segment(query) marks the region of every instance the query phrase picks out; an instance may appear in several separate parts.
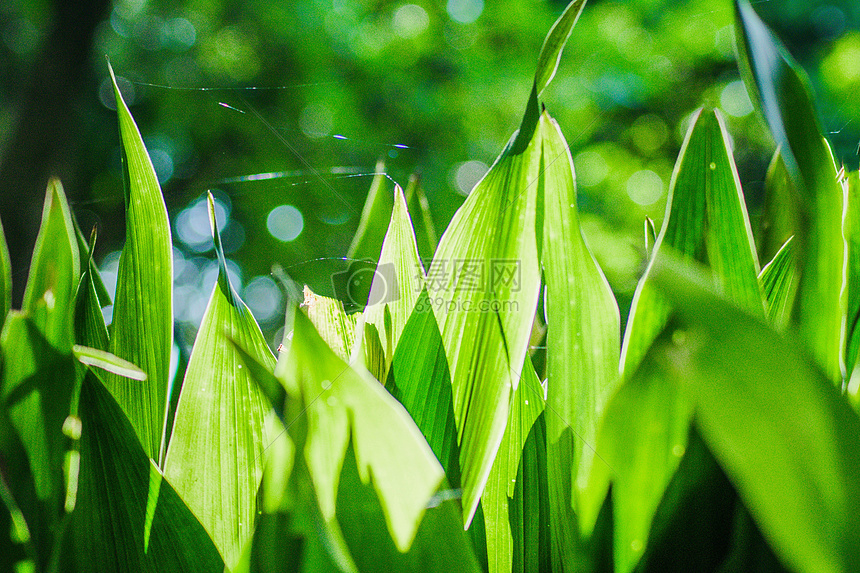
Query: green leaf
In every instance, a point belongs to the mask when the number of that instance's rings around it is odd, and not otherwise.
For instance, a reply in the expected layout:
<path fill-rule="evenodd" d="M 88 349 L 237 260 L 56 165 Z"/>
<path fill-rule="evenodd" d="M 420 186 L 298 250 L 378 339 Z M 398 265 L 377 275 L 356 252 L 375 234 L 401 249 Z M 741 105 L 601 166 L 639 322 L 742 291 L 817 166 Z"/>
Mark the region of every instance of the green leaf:
<path fill-rule="evenodd" d="M 349 447 L 342 472 L 337 501 L 337 519 L 343 530 L 344 538 L 357 567 L 363 573 L 385 573 L 392 572 L 439 573 L 460 572 L 479 573 L 481 569 L 472 549 L 467 533 L 463 530 L 458 500 L 444 497 L 445 490 L 432 499 L 421 521 L 413 542 L 407 553 L 400 552 L 386 531 L 385 518 L 380 502 L 372 487 L 363 483 L 356 468 L 353 450 Z"/>
<path fill-rule="evenodd" d="M 539 124 L 543 145 L 538 194 L 543 197 L 543 246 L 541 258 L 546 284 L 545 308 L 547 323 L 547 405 L 552 413 L 546 420 L 549 477 L 550 488 L 557 493 L 560 502 L 577 512 L 583 532 L 590 533 L 605 496 L 585 498 L 587 478 L 594 463 L 604 463 L 595 460 L 594 454 L 598 425 L 606 404 L 619 380 L 618 363 L 620 351 L 620 319 L 618 306 L 608 282 L 584 240 L 578 218 L 572 158 L 557 123 L 544 113 Z M 557 515 L 555 534 L 560 534 L 559 528 L 576 526 Z M 573 439 L 573 443 L 562 446 L 556 443 L 563 439 Z M 557 538 L 557 545 L 564 545 L 563 536 Z"/>
<path fill-rule="evenodd" d="M 535 85 L 537 89 L 538 98 L 554 76 L 558 67 L 563 49 L 585 5 L 586 0 L 572 0 L 551 28 L 543 43 L 539 57 L 535 77 Z"/>
<path fill-rule="evenodd" d="M 0 314 L 0 327 L 2 327 L 2 323 L 11 308 L 12 292 L 11 265 L 9 251 L 1 221 L 0 223 Z"/>
<path fill-rule="evenodd" d="M 78 244 L 84 248 L 87 255 L 87 262 L 84 266 L 83 273 L 79 282 L 75 302 L 75 343 L 106 351 L 109 346 L 109 336 L 101 309 L 101 300 L 109 301 L 109 297 L 100 299 L 98 283 L 103 285 L 92 259 L 92 250 L 86 244 L 78 232 Z M 94 248 L 95 236 L 95 229 L 91 240 Z"/>
<path fill-rule="evenodd" d="M 473 517 L 505 428 L 511 388 L 517 384 L 528 344 L 539 291 L 539 273 L 534 229 L 541 146 L 540 137 L 534 137 L 522 153 L 515 155 L 504 152 L 458 210 L 442 237 L 427 274 L 427 288 L 440 329 L 451 372 L 455 419 L 457 423 L 462 477 L 464 522 L 468 525 Z"/>
<path fill-rule="evenodd" d="M 720 112 L 700 110 L 693 118 L 673 172 L 663 225 L 654 249 L 655 253 L 635 292 L 622 348 L 622 371 L 626 374 L 632 372 L 668 319 L 670 308 L 649 282 L 650 267 L 664 243 L 689 258 L 709 262 L 713 270 L 713 278 L 720 291 L 753 314 L 764 315 L 764 307 L 758 281 L 759 266 L 753 243 L 751 230 L 726 130 Z"/>
<path fill-rule="evenodd" d="M 141 370 L 136 366 L 109 353 L 98 349 L 79 345 L 74 345 L 72 349 L 73 355 L 83 364 L 100 368 L 108 372 L 134 380 L 142 381 L 146 381 L 146 373 Z"/>
<path fill-rule="evenodd" d="M 513 539 L 513 552 L 512 573 L 526 573 L 534 571 L 551 571 L 551 523 L 547 477 L 548 473 L 545 423 L 546 409 L 535 420 L 525 441 L 520 459 L 513 495 L 508 501 L 509 522 Z"/>
<path fill-rule="evenodd" d="M 387 179 L 384 162 L 381 158 L 376 164 L 375 173 L 368 195 L 361 214 L 359 224 L 347 253 L 347 257 L 351 259 L 375 259 L 383 243 L 386 228 L 390 219 L 393 206 L 392 195 L 385 190 L 385 184 Z"/>
<path fill-rule="evenodd" d="M 308 317 L 323 339 L 341 360 L 348 361 L 353 349 L 357 324 L 362 316 L 360 312 L 346 315 L 342 301 L 315 294 L 306 284 L 303 291 L 304 299 L 302 305 L 306 312 Z"/>
<path fill-rule="evenodd" d="M 632 571 L 647 545 L 651 524 L 661 499 L 686 449 L 688 430 L 693 411 L 688 399 L 679 389 L 667 357 L 667 349 L 676 343 L 676 329 L 669 325 L 652 345 L 628 380 L 617 391 L 607 405 L 597 442 L 596 453 L 605 463 L 594 464 L 590 484 L 592 496 L 597 497 L 606 493 L 601 474 L 611 474 L 615 540 L 614 546 L 615 570 L 621 573 Z"/>
<path fill-rule="evenodd" d="M 831 151 L 827 143 L 822 137 L 807 76 L 760 19 L 747 1 L 736 1 L 736 35 L 741 71 L 747 86 L 764 117 L 785 161 L 790 180 L 800 196 L 800 226 L 796 231 L 800 278 L 795 316 L 800 336 L 819 366 L 833 383 L 841 385 L 844 375 L 844 338 L 846 306 L 844 264 L 846 248 L 842 233 L 843 210 L 847 199 L 847 189 L 841 189 Z"/>
<path fill-rule="evenodd" d="M 21 309 L 32 316 L 34 321 L 50 343 L 61 352 L 69 353 L 73 342 L 73 315 L 75 291 L 80 274 L 80 263 L 77 240 L 68 204 L 60 181 L 53 177 L 48 184 L 43 211 L 42 222 L 34 249 L 29 275 Z"/>
<path fill-rule="evenodd" d="M 379 334 L 389 365 L 400 337 L 422 290 L 424 279 L 423 268 L 419 259 L 417 245 L 404 194 L 399 185 L 395 185 L 394 194 L 394 204 L 389 225 L 375 271 L 365 312 L 366 321 L 375 326 Z M 386 314 L 390 315 L 390 324 L 386 324 Z"/>
<path fill-rule="evenodd" d="M 791 236 L 779 250 L 774 257 L 762 270 L 759 277 L 763 293 L 767 302 L 767 318 L 777 331 L 781 331 L 785 329 L 790 318 L 792 304 L 796 287 L 796 265 L 793 236 Z"/>
<path fill-rule="evenodd" d="M 3 356 L 2 401 L 24 447 L 35 482 L 36 494 L 41 501 L 57 502 L 63 490 L 61 469 L 68 441 L 62 432 L 63 422 L 71 414 L 77 374 L 70 356 L 59 352 L 45 337 L 36 320 L 20 312 L 12 311 L 7 317 L 0 340 Z"/>
<path fill-rule="evenodd" d="M 397 548 L 402 552 L 409 549 L 429 500 L 443 479 L 444 473 L 420 432 L 402 406 L 358 364 L 347 365 L 331 351 L 303 313 L 295 312 L 292 344 L 287 357 L 278 364 L 275 374 L 301 408 L 296 414 L 307 427 L 306 440 L 293 438 L 302 451 L 313 482 L 322 516 L 327 522 L 334 519 L 338 482 L 350 434 L 362 483 L 372 482 L 382 505 L 387 526 Z M 298 419 L 286 416 L 290 427 Z"/>
<path fill-rule="evenodd" d="M 771 259 L 787 240 L 797 232 L 800 227 L 799 212 L 799 202 L 800 198 L 797 191 L 792 184 L 782 153 L 777 149 L 773 156 L 765 178 L 765 192 L 763 212 L 760 228 L 759 253 L 763 260 Z"/>
<path fill-rule="evenodd" d="M 396 349 L 389 374 L 389 388 L 392 394 L 406 409 L 422 433 L 444 469 L 449 483 L 454 488 L 460 487 L 459 453 L 453 407 L 451 381 L 443 344 L 427 292 L 423 290 L 403 331 Z"/>
<path fill-rule="evenodd" d="M 164 474 L 206 529 L 229 568 L 238 561 L 241 551 L 252 535 L 257 511 L 256 496 L 263 470 L 263 452 L 273 437 L 266 434 L 265 416 L 270 407 L 230 342 L 234 341 L 251 353 L 255 360 L 270 369 L 274 368 L 275 360 L 252 314 L 231 286 L 214 212 L 214 200 L 210 192 L 208 197 L 210 218 L 220 269 L 189 360 L 176 412 L 174 425 L 164 466 Z"/>
<path fill-rule="evenodd" d="M 33 317 L 19 311 L 11 311 L 6 318 L 0 339 L 2 354 L 2 376 L 0 390 L 0 434 L 15 433 L 0 439 L 5 467 L 9 468 L 11 480 L 4 477 L 29 526 L 39 566 L 47 566 L 55 542 L 59 542 L 64 530 L 60 523 L 65 513 L 67 487 L 63 469 L 70 440 L 64 433 L 64 425 L 73 414 L 79 372 L 70 354 L 59 352 L 44 335 L 43 324 L 52 324 L 51 316 L 47 315 L 48 320 L 39 325 Z"/>
<path fill-rule="evenodd" d="M 545 408 L 544 392 L 530 359 L 527 355 L 522 371 L 523 376 L 516 390 L 512 393 L 507 425 L 481 501 L 485 522 L 489 568 L 490 573 L 510 572 L 514 561 L 514 528 L 519 529 L 527 525 L 524 521 L 529 517 L 519 512 L 517 522 L 512 524 L 510 519 L 509 504 L 514 495 L 524 447 L 533 425 Z"/>
<path fill-rule="evenodd" d="M 73 549 L 78 570 L 145 572 L 183 571 L 192 572 L 223 572 L 224 565 L 219 553 L 202 526 L 142 449 L 128 420 L 110 393 L 93 376 L 86 376 L 81 394 L 80 411 L 82 421 L 80 483 L 73 527 L 74 542 Z"/>
<path fill-rule="evenodd" d="M 93 281 L 98 302 L 99 302 L 99 309 L 112 304 L 112 300 L 102 279 L 97 266 L 93 258 L 93 254 L 97 233 L 96 226 L 92 229 L 89 243 L 87 242 L 76 220 L 73 217 L 73 222 L 78 245 L 78 250 L 82 257 L 86 253 L 88 261 L 85 264 L 82 260 L 82 273 L 89 272 Z"/>
<path fill-rule="evenodd" d="M 852 373 L 857 365 L 858 354 L 860 354 L 860 330 L 857 325 L 860 320 L 860 174 L 853 172 L 848 177 L 849 195 L 844 228 L 849 253 L 847 283 L 848 289 L 847 312 L 846 360 L 847 372 Z"/>
<path fill-rule="evenodd" d="M 421 260 L 430 260 L 438 244 L 438 235 L 432 217 L 428 200 L 421 185 L 419 174 L 412 174 L 404 191 L 410 217 L 415 219 L 416 223 L 414 227 L 419 256 Z"/>
<path fill-rule="evenodd" d="M 139 131 L 119 91 L 113 71 L 109 66 L 117 104 L 123 164 L 126 211 L 126 241 L 119 263 L 110 345 L 111 353 L 140 367 L 149 376 L 146 383 L 131 383 L 123 377 L 108 377 L 107 386 L 131 421 L 147 455 L 160 463 L 163 453 L 169 367 L 173 336 L 172 272 L 172 249 L 168 216 L 157 178 Z"/>
<path fill-rule="evenodd" d="M 854 571 L 860 555 L 860 484 L 855 471 L 860 465 L 860 419 L 838 392 L 807 358 L 797 339 L 782 338 L 758 319 L 750 316 L 715 294 L 703 272 L 674 258 L 660 256 L 653 278 L 674 305 L 682 322 L 683 336 L 676 337 L 676 347 L 669 348 L 667 366 L 676 372 L 672 378 L 695 405 L 697 423 L 708 446 L 724 468 L 768 542 L 786 566 L 797 571 Z"/>

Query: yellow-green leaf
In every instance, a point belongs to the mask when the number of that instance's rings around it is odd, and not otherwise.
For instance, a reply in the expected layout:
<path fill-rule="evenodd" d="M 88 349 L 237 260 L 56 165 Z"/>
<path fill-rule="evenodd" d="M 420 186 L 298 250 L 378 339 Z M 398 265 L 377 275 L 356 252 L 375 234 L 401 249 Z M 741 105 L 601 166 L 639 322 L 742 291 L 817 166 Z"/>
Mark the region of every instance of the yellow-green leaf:
<path fill-rule="evenodd" d="M 121 95 L 112 69 L 110 69 L 117 105 L 123 163 L 126 215 L 126 241 L 119 263 L 110 345 L 111 353 L 140 367 L 149 376 L 145 383 L 134 382 L 120 376 L 112 376 L 107 379 L 107 386 L 129 418 L 147 455 L 160 462 L 162 454 L 170 358 L 173 337 L 172 250 L 169 222 L 165 205 L 155 172 L 138 129 Z"/>
<path fill-rule="evenodd" d="M 300 416 L 307 429 L 306 439 L 293 439 L 298 444 L 305 444 L 301 450 L 307 463 L 323 518 L 328 522 L 334 518 L 338 483 L 348 442 L 351 434 L 359 475 L 364 483 L 372 482 L 384 511 L 387 526 L 397 548 L 402 552 L 409 549 L 429 500 L 443 479 L 444 472 L 420 432 L 403 407 L 359 364 L 348 365 L 336 355 L 320 337 L 310 321 L 302 312 L 295 312 L 292 343 L 288 356 L 280 361 L 275 373 L 293 400 L 299 400 L 302 407 Z"/>
<path fill-rule="evenodd" d="M 799 334 L 820 367 L 834 384 L 841 384 L 845 373 L 844 354 L 846 307 L 846 279 L 843 268 L 847 250 L 842 230 L 843 212 L 847 202 L 847 188 L 841 187 L 830 148 L 821 134 L 808 77 L 761 20 L 747 1 L 735 0 L 736 38 L 742 75 L 780 150 L 792 185 L 799 195 L 799 227 L 796 231 L 797 264 L 800 275 L 794 318 L 799 328 Z"/>
<path fill-rule="evenodd" d="M 604 463 L 593 456 L 598 426 L 606 404 L 619 379 L 620 329 L 619 309 L 609 284 L 583 238 L 576 205 L 573 163 L 565 140 L 556 122 L 544 112 L 539 127 L 543 143 L 539 192 L 543 200 L 543 244 L 541 259 L 546 283 L 547 355 L 547 403 L 551 414 L 546 417 L 549 485 L 559 501 L 576 510 L 583 531 L 590 531 L 603 502 L 603 495 L 585 500 L 585 487 L 592 463 Z M 575 524 L 557 521 L 555 534 Z M 572 444 L 560 445 L 559 440 L 572 440 Z M 557 544 L 565 544 L 561 537 L 557 537 Z"/>
<path fill-rule="evenodd" d="M 274 368 L 275 360 L 252 314 L 231 286 L 214 214 L 214 200 L 209 193 L 209 209 L 219 267 L 219 275 L 196 338 L 183 383 L 164 467 L 164 474 L 206 529 L 229 567 L 234 565 L 253 532 L 257 511 L 256 497 L 262 474 L 264 449 L 275 436 L 267 436 L 265 418 L 270 406 L 230 341 L 237 343 L 268 369 Z"/>

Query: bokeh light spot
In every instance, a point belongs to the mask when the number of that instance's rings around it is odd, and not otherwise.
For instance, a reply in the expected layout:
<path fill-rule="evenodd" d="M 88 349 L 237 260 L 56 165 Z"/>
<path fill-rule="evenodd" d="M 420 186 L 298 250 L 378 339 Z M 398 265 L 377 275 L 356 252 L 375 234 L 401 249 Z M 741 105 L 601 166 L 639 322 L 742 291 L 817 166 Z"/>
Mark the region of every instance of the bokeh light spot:
<path fill-rule="evenodd" d="M 394 14 L 392 22 L 395 34 L 402 38 L 411 39 L 421 34 L 429 26 L 429 17 L 426 11 L 420 6 L 413 4 L 406 4 L 397 9 Z"/>
<path fill-rule="evenodd" d="M 604 181 L 608 173 L 608 165 L 602 154 L 596 151 L 587 150 L 578 154 L 574 160 L 577 184 L 587 187 L 592 187 L 597 185 Z"/>
<path fill-rule="evenodd" d="M 464 195 L 468 195 L 474 187 L 488 171 L 488 167 L 484 162 L 474 160 L 472 161 L 467 161 L 455 166 L 453 179 L 457 190 Z"/>
<path fill-rule="evenodd" d="M 274 280 L 267 276 L 257 276 L 248 283 L 243 292 L 243 298 L 257 320 L 261 322 L 267 322 L 280 317 L 281 311 L 282 295 L 280 290 Z"/>
<path fill-rule="evenodd" d="M 636 203 L 642 206 L 647 206 L 653 204 L 662 196 L 664 187 L 662 179 L 658 174 L 653 171 L 645 169 L 636 172 L 628 179 L 626 187 L 628 195 Z"/>
<path fill-rule="evenodd" d="M 325 105 L 313 103 L 307 106 L 302 111 L 299 118 L 299 127 L 306 136 L 310 138 L 319 138 L 327 136 L 332 132 L 334 119 L 331 110 Z"/>
<path fill-rule="evenodd" d="M 462 24 L 469 24 L 475 22 L 480 16 L 483 11 L 484 5 L 483 0 L 449 0 L 447 4 L 447 11 L 452 20 Z"/>
<path fill-rule="evenodd" d="M 302 232 L 304 225 L 304 220 L 300 211 L 292 205 L 281 205 L 271 210 L 267 217 L 266 225 L 271 235 L 277 239 L 284 242 L 290 242 L 296 239 Z"/>
<path fill-rule="evenodd" d="M 720 95 L 720 104 L 723 110 L 728 114 L 734 117 L 743 117 L 750 114 L 753 110 L 753 107 L 746 90 L 745 86 L 741 80 L 736 80 L 726 85 Z"/>

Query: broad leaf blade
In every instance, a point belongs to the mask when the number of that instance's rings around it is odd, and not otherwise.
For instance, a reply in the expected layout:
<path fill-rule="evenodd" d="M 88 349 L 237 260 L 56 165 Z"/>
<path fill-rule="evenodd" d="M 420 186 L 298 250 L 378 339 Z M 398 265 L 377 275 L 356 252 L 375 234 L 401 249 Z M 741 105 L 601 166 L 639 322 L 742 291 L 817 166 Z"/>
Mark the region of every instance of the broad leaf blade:
<path fill-rule="evenodd" d="M 21 309 L 30 314 L 49 342 L 61 352 L 68 352 L 73 342 L 73 315 L 75 291 L 80 274 L 80 258 L 76 235 L 67 201 L 59 180 L 51 179 L 48 184 L 43 211 L 42 222 L 35 246 L 28 280 Z"/>
<path fill-rule="evenodd" d="M 684 329 L 683 341 L 670 351 L 668 365 L 677 372 L 673 378 L 695 404 L 697 423 L 709 447 L 725 469 L 760 528 L 785 565 L 799 571 L 853 571 L 860 556 L 860 482 L 855 474 L 860 462 L 860 418 L 814 366 L 806 361 L 805 353 L 794 341 L 780 337 L 761 322 L 714 294 L 701 270 L 667 257 L 659 261 L 654 278 L 676 307 Z"/>
<path fill-rule="evenodd" d="M 334 354 L 320 337 L 308 318 L 299 312 L 295 314 L 294 333 L 288 359 L 279 365 L 275 373 L 290 394 L 300 398 L 304 406 L 300 417 L 307 422 L 306 444 L 302 449 L 312 479 L 323 517 L 327 521 L 334 518 L 338 482 L 348 441 L 351 433 L 359 475 L 364 483 L 372 481 L 385 514 L 386 523 L 397 548 L 402 552 L 409 549 L 429 500 L 443 479 L 443 471 L 423 437 L 402 406 L 360 366 L 349 366 Z"/>
<path fill-rule="evenodd" d="M 389 387 L 392 394 L 407 410 L 445 470 L 448 482 L 454 488 L 460 487 L 459 451 L 457 444 L 457 433 L 453 409 L 451 381 L 443 344 L 427 293 L 423 290 L 402 333 L 394 355 L 389 375 Z"/>
<path fill-rule="evenodd" d="M 543 196 L 543 243 L 541 258 L 546 283 L 547 353 L 547 404 L 551 413 L 546 417 L 549 482 L 557 500 L 576 510 L 583 531 L 589 532 L 605 499 L 603 494 L 588 499 L 584 498 L 587 480 L 592 464 L 604 462 L 595 459 L 594 454 L 598 425 L 607 402 L 619 380 L 618 365 L 620 350 L 620 319 L 618 306 L 608 282 L 584 240 L 578 218 L 572 158 L 557 123 L 544 113 L 540 120 L 543 148 L 539 194 Z M 556 516 L 556 545 L 567 544 L 559 529 L 576 526 Z M 562 446 L 557 441 L 573 439 L 573 443 Z M 568 451 L 573 454 L 573 460 L 566 456 Z"/>
<path fill-rule="evenodd" d="M 216 548 L 198 521 L 143 451 L 128 420 L 108 391 L 93 376 L 87 376 L 82 389 L 80 410 L 82 422 L 80 487 L 77 507 L 74 514 L 74 552 L 79 570 L 143 572 L 184 571 L 221 573 L 224 569 L 224 564 Z"/>
<path fill-rule="evenodd" d="M 536 420 L 544 410 L 545 404 L 542 387 L 529 357 L 526 357 L 521 380 L 516 390 L 512 393 L 507 425 L 481 501 L 486 531 L 488 560 L 490 573 L 502 573 L 511 571 L 514 559 L 514 535 L 520 533 L 519 529 L 528 525 L 523 521 L 529 517 L 518 512 L 516 522 L 511 523 L 509 504 L 514 495 L 524 447 L 527 439 Z M 513 527 L 517 527 L 518 531 L 513 531 Z"/>
<path fill-rule="evenodd" d="M 846 303 L 843 267 L 846 248 L 842 233 L 842 217 L 847 193 L 840 187 L 833 158 L 828 145 L 821 135 L 807 76 L 760 19 L 747 1 L 736 1 L 736 33 L 741 71 L 748 88 L 752 92 L 773 136 L 780 148 L 791 182 L 800 195 L 800 227 L 796 232 L 800 278 L 795 316 L 802 339 L 820 367 L 833 383 L 841 384 L 844 374 L 843 350 Z"/>
<path fill-rule="evenodd" d="M 265 418 L 269 405 L 231 344 L 231 340 L 252 354 L 256 361 L 270 369 L 274 368 L 275 360 L 251 312 L 236 294 L 231 286 L 214 214 L 214 202 L 210 193 L 208 200 L 220 271 L 198 333 L 185 375 L 165 464 L 164 473 L 209 533 L 228 567 L 232 567 L 252 534 L 257 513 L 256 496 L 263 470 L 263 453 L 270 440 L 266 433 Z"/>
<path fill-rule="evenodd" d="M 554 76 L 558 67 L 563 49 L 585 5 L 586 0 L 572 0 L 565 9 L 562 14 L 553 25 L 544 41 L 539 57 L 535 77 L 535 83 L 537 90 L 537 95 L 540 96 L 545 88 L 550 82 Z"/>
<path fill-rule="evenodd" d="M 107 386 L 128 416 L 148 456 L 157 460 L 161 460 L 166 409 L 169 368 L 173 335 L 172 286 L 172 249 L 167 212 L 155 172 L 138 129 L 122 97 L 111 68 L 120 129 L 126 200 L 126 241 L 119 263 L 110 346 L 111 353 L 140 367 L 149 376 L 146 383 L 131 382 L 121 377 L 109 377 Z"/>
<path fill-rule="evenodd" d="M 664 221 L 655 249 L 655 255 L 664 244 L 689 258 L 702 261 L 709 260 L 713 266 L 715 283 L 731 298 L 754 314 L 763 314 L 764 310 L 757 277 L 759 270 L 744 202 L 724 125 L 717 111 L 699 111 L 692 121 L 673 173 Z M 649 282 L 650 264 L 636 289 L 625 334 L 621 361 L 623 373 L 631 372 L 664 326 L 669 314 L 669 307 Z"/>
<path fill-rule="evenodd" d="M 405 326 L 420 294 L 424 281 L 424 272 L 419 258 L 416 240 L 403 191 L 398 184 L 394 187 L 394 203 L 390 221 L 372 283 L 365 313 L 366 320 L 375 326 L 378 332 L 389 363 Z M 385 321 L 387 312 L 389 320 Z"/>
<path fill-rule="evenodd" d="M 511 387 L 517 384 L 527 347 L 539 291 L 539 275 L 534 227 L 541 144 L 536 136 L 521 154 L 504 153 L 476 186 L 454 217 L 441 239 L 432 263 L 427 270 L 427 285 L 451 370 L 455 418 L 457 422 L 462 476 L 464 523 L 471 523 L 505 427 Z"/>

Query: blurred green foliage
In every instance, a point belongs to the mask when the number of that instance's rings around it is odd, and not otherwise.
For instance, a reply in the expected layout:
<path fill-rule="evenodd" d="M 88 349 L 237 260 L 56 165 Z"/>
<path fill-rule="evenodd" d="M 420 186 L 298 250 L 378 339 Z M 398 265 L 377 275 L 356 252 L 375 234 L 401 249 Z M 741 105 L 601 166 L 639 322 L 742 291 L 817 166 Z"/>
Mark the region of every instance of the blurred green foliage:
<path fill-rule="evenodd" d="M 179 1 L 126 0 L 109 5 L 94 33 L 83 90 L 75 99 L 68 156 L 60 159 L 72 206 L 86 233 L 93 224 L 101 228 L 95 256 L 109 281 L 123 235 L 120 151 L 105 55 L 110 59 L 147 145 L 163 187 L 177 244 L 176 297 L 183 300 L 179 341 L 189 344 L 216 276 L 203 192 L 212 189 L 219 204 L 225 247 L 244 294 L 271 341 L 282 321 L 283 300 L 270 276 L 272 263 L 280 264 L 289 276 L 323 294 L 332 294 L 330 275 L 341 269 L 379 158 L 392 179 L 405 186 L 411 173 L 419 172 L 438 229 L 442 229 L 519 124 L 543 35 L 567 3 L 553 0 L 437 0 Z M 731 3 L 727 0 L 590 0 L 575 31 L 555 81 L 543 96 L 570 144 L 577 171 L 583 227 L 625 313 L 638 276 L 644 217 L 661 222 L 672 168 L 692 111 L 705 104 L 724 110 L 744 188 L 754 221 L 773 144 L 753 112 L 735 64 Z M 860 112 L 860 3 L 849 0 L 770 0 L 755 6 L 811 75 L 837 160 L 856 170 Z M 6 153 L 30 75 L 38 73 L 41 44 L 58 23 L 56 6 L 49 1 L 12 0 L 0 8 L 0 148 Z M 16 283 L 25 280 L 16 267 Z"/>

